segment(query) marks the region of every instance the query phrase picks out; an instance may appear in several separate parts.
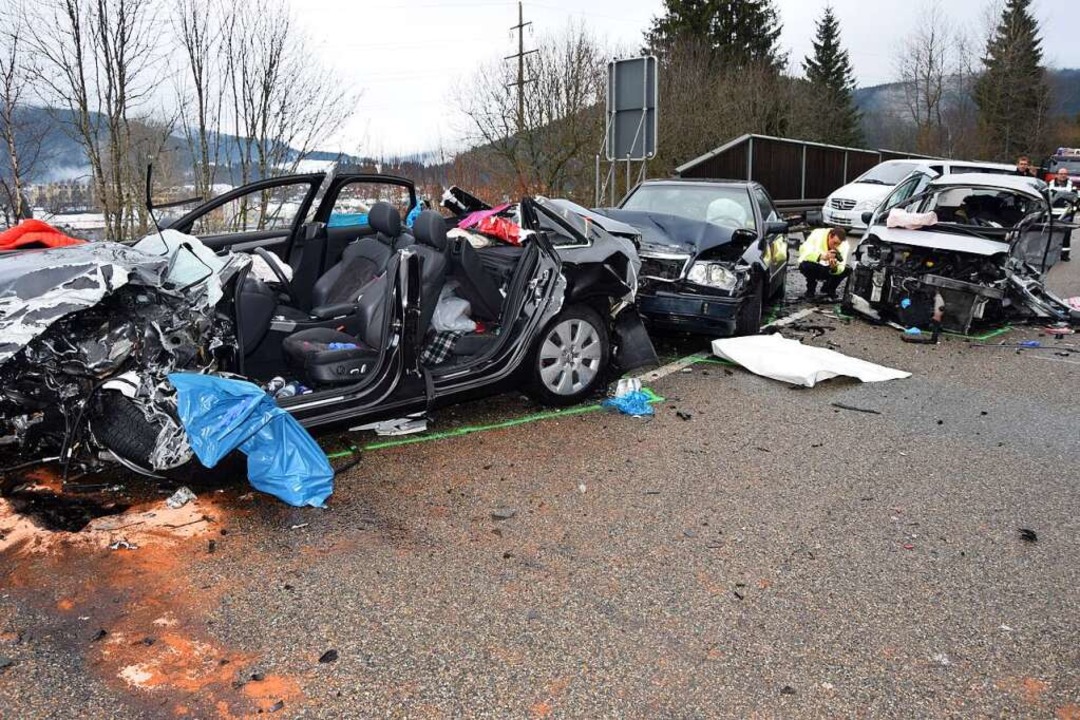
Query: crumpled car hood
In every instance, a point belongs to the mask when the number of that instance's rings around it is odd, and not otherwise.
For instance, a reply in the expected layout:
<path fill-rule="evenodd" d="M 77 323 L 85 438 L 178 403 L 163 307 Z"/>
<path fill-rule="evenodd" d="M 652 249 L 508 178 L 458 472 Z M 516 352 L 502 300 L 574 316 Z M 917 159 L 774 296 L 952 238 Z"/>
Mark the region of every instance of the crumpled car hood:
<path fill-rule="evenodd" d="M 694 255 L 719 246 L 730 244 L 734 238 L 737 230 L 703 221 L 699 221 L 668 214 L 605 208 L 597 211 L 604 215 L 633 226 L 641 232 L 641 249 L 662 252 L 684 253 Z"/>
<path fill-rule="evenodd" d="M 157 286 L 168 265 L 168 259 L 151 255 L 118 243 L 102 242 L 51 249 L 27 250 L 3 254 L 0 258 L 0 363 L 5 362 L 61 318 L 95 305 L 106 296 L 130 282 Z"/>

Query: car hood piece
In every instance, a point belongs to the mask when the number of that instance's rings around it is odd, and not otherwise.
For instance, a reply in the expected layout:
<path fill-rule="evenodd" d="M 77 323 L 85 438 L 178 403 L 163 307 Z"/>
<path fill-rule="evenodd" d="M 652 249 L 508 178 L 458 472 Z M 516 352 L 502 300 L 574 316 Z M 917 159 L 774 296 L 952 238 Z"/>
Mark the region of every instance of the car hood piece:
<path fill-rule="evenodd" d="M 883 226 L 874 226 L 866 234 L 876 236 L 879 240 L 893 244 L 906 245 L 987 256 L 1009 252 L 1010 243 L 949 232 L 939 232 L 927 229 L 913 230 L 898 228 L 887 228 Z"/>
<path fill-rule="evenodd" d="M 602 214 L 635 227 L 641 232 L 641 249 L 647 251 L 678 253 L 696 255 L 704 251 L 745 239 L 747 244 L 753 241 L 753 234 L 749 231 L 739 232 L 735 229 L 717 225 L 704 221 L 699 221 L 668 214 L 606 208 L 600 211 Z"/>
<path fill-rule="evenodd" d="M 0 363 L 4 363 L 61 318 L 95 305 L 112 292 L 133 281 L 156 286 L 168 265 L 167 258 L 156 257 L 117 243 L 101 242 L 50 249 L 22 251 L 0 255 Z"/>

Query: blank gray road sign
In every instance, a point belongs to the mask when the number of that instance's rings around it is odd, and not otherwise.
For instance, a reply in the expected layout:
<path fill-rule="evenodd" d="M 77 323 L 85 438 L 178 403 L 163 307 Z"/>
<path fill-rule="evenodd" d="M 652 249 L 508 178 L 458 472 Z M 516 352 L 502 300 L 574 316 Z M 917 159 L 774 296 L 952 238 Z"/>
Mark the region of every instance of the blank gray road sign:
<path fill-rule="evenodd" d="M 657 60 L 655 55 L 621 60 L 615 60 L 608 63 L 607 103 L 607 143 L 606 152 L 608 160 L 645 160 L 656 155 L 657 135 Z"/>

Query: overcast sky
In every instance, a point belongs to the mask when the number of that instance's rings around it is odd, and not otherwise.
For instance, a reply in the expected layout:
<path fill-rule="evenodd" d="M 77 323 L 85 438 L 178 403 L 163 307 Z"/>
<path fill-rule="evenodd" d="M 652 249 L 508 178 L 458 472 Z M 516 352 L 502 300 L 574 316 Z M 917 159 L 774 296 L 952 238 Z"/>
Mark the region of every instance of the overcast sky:
<path fill-rule="evenodd" d="M 508 29 L 517 22 L 517 2 L 506 0 L 289 0 L 324 61 L 336 68 L 343 84 L 361 91 L 362 96 L 354 118 L 326 149 L 369 155 L 386 155 L 460 146 L 464 121 L 450 105 L 454 85 L 465 82 L 484 62 L 516 53 L 516 36 Z M 927 0 L 832 0 L 860 86 L 894 81 L 897 46 L 919 21 L 919 11 Z M 526 32 L 526 47 L 539 35 L 559 31 L 571 19 L 582 21 L 609 47 L 634 53 L 640 46 L 643 31 L 662 8 L 662 0 L 525 0 L 525 19 L 534 23 Z M 1080 67 L 1080 4 L 1074 0 L 1035 0 L 1034 8 L 1041 25 L 1046 62 L 1053 67 Z M 810 51 L 815 22 L 826 0 L 777 0 L 783 24 L 782 46 L 790 52 L 791 69 L 801 72 L 801 59 Z M 955 22 L 979 29 L 988 0 L 947 0 L 941 7 Z"/>

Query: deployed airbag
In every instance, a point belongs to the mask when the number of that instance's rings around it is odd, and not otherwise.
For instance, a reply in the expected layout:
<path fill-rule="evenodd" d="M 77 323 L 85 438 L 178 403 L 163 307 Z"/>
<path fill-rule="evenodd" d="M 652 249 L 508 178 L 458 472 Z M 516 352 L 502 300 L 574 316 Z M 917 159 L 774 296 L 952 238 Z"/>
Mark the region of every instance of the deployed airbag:
<path fill-rule="evenodd" d="M 213 467 L 227 454 L 237 448 L 248 456 L 248 480 L 256 489 L 273 495 L 291 505 L 322 507 L 332 492 L 333 470 L 325 454 L 303 427 L 258 386 L 245 381 L 192 373 L 172 373 L 167 376 L 177 391 L 177 411 L 188 436 L 189 445 L 204 466 Z"/>
<path fill-rule="evenodd" d="M 798 341 L 785 338 L 778 334 L 739 337 L 713 340 L 712 345 L 713 353 L 718 357 L 732 361 L 759 375 L 801 386 L 812 387 L 818 382 L 842 375 L 856 378 L 864 382 L 877 382 L 910 377 L 911 373 L 886 367 L 844 355 L 831 350 L 804 345 Z"/>

